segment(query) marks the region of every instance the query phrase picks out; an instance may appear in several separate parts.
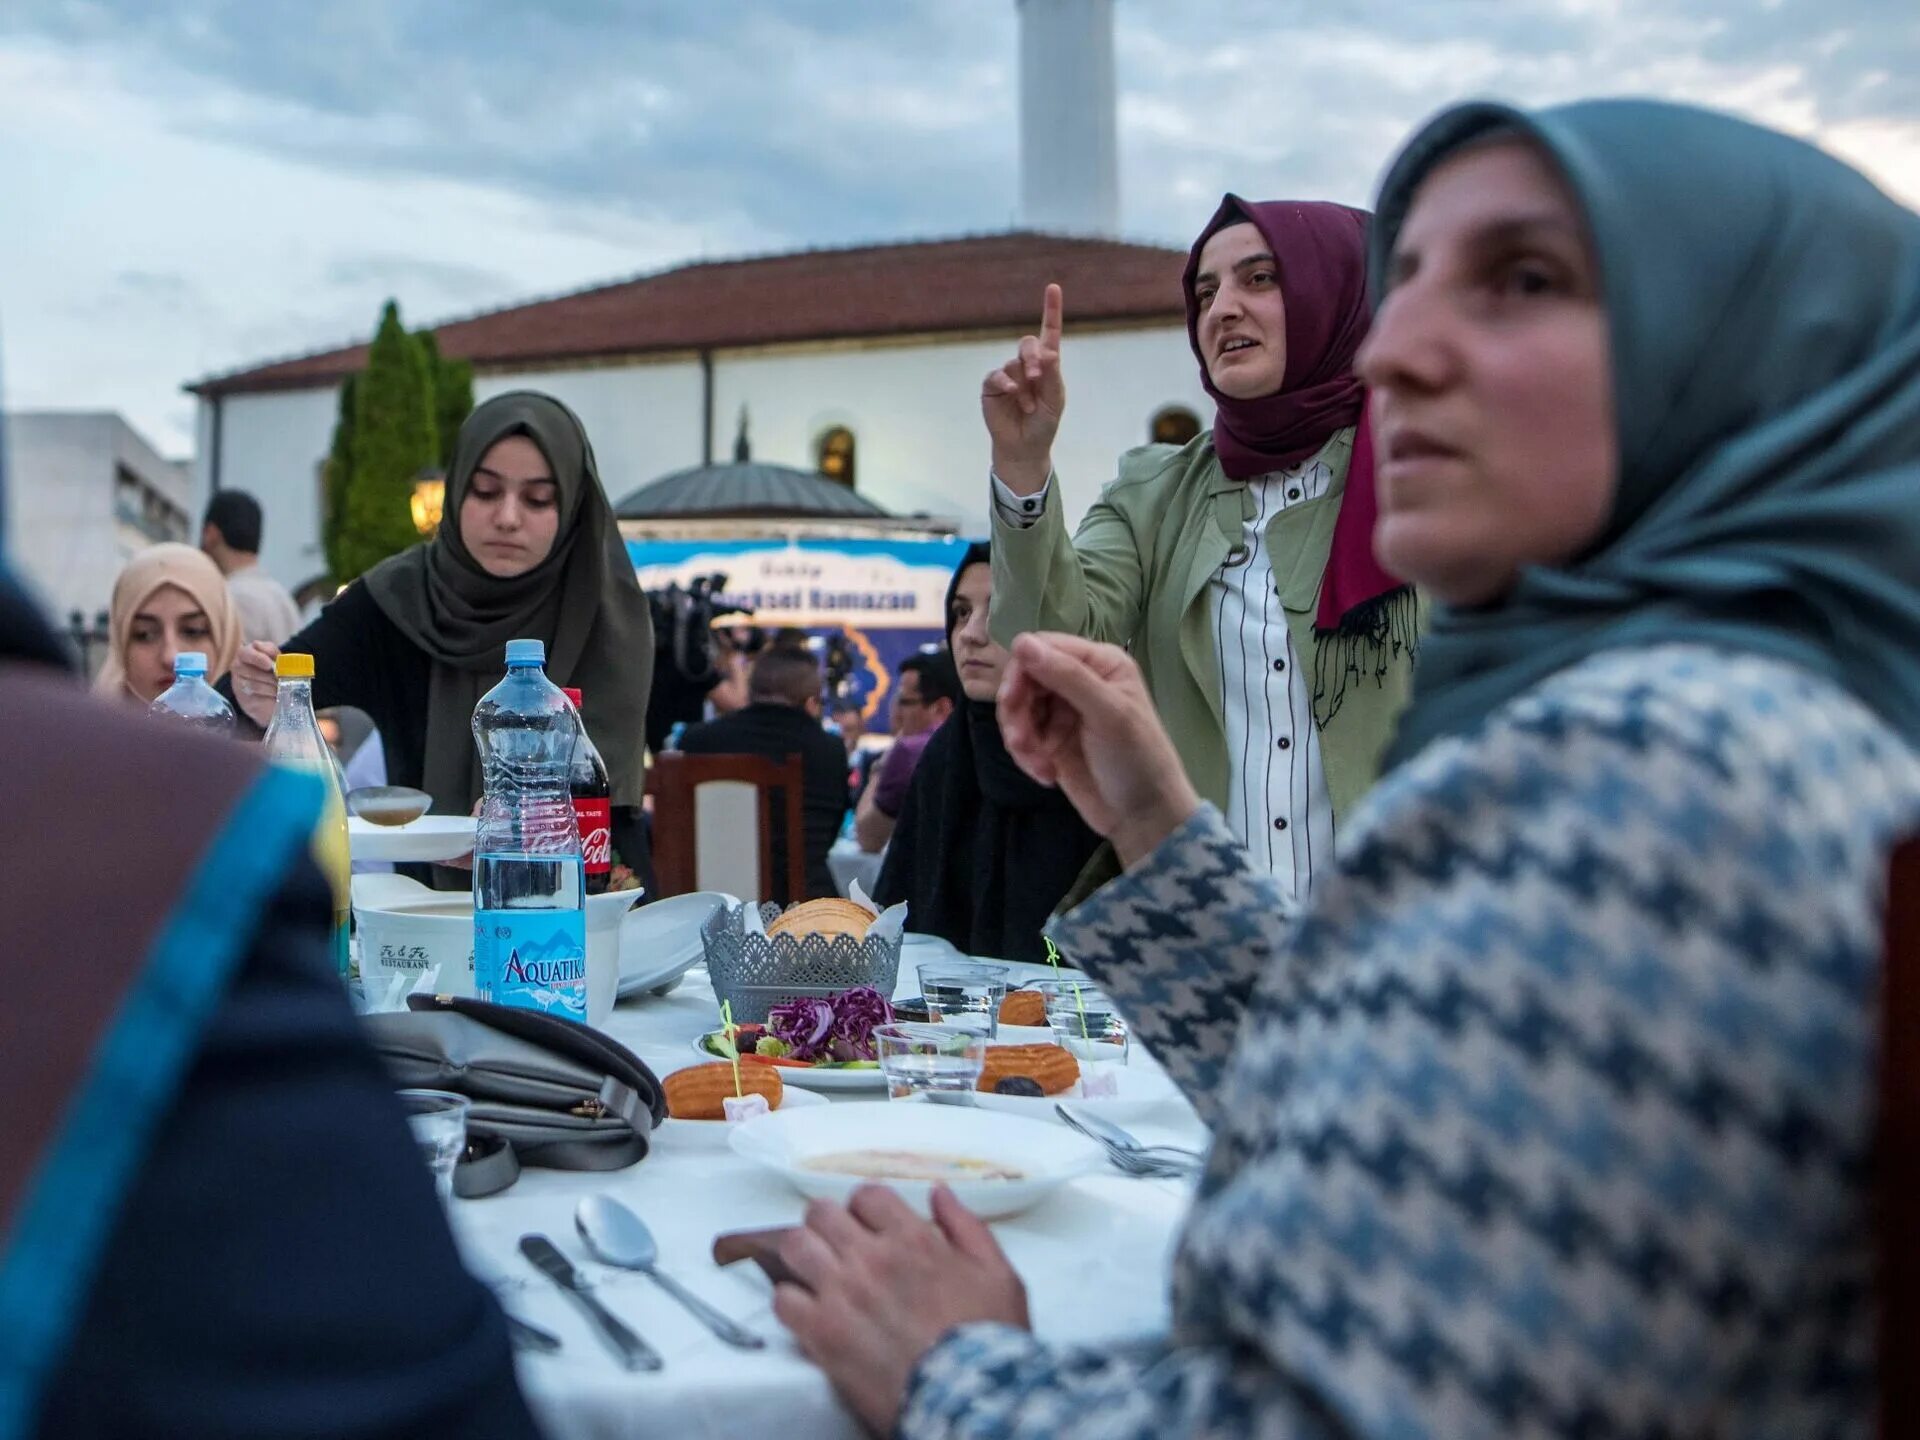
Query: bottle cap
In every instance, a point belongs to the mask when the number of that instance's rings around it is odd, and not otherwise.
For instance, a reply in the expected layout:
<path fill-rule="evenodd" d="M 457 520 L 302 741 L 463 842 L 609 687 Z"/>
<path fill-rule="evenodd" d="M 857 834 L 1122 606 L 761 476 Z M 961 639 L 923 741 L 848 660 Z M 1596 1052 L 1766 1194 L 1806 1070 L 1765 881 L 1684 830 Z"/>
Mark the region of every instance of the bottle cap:
<path fill-rule="evenodd" d="M 205 675 L 207 667 L 207 659 L 204 652 L 181 652 L 176 655 L 174 667 L 176 676 Z"/>
<path fill-rule="evenodd" d="M 312 655 L 292 653 L 283 653 L 276 658 L 275 673 L 277 679 L 304 679 L 311 680 L 314 676 L 314 663 Z"/>
<path fill-rule="evenodd" d="M 576 687 L 563 687 L 563 692 L 576 710 L 580 708 L 582 703 L 582 691 Z"/>
<path fill-rule="evenodd" d="M 545 657 L 544 642 L 538 639 L 515 639 L 507 641 L 505 649 L 505 660 L 509 666 L 519 664 L 543 665 Z"/>

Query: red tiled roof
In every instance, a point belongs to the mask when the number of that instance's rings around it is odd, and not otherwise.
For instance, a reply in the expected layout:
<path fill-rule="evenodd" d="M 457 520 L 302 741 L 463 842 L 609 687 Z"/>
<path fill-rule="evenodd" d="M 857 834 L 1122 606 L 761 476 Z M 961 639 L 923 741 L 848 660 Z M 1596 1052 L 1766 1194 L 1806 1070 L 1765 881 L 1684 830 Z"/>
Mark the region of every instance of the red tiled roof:
<path fill-rule="evenodd" d="M 639 278 L 446 323 L 434 328 L 442 354 L 486 365 L 526 364 L 638 353 L 909 334 L 1037 326 L 1043 286 L 1057 280 L 1065 290 L 1067 328 L 1081 321 L 1181 321 L 1180 281 L 1186 255 L 1174 249 L 1106 240 L 1013 232 L 956 239 L 805 251 L 746 259 L 695 262 Z M 245 368 L 187 386 L 202 396 L 327 385 L 365 365 L 365 344 Z"/>

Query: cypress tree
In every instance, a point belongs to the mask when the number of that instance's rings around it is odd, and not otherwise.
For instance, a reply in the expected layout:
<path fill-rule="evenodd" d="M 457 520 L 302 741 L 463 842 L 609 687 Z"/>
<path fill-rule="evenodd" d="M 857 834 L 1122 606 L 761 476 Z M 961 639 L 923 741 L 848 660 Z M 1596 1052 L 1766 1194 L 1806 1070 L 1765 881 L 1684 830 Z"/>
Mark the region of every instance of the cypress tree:
<path fill-rule="evenodd" d="M 401 324 L 396 304 L 389 300 L 357 386 L 349 448 L 350 462 L 335 579 L 343 583 L 419 540 L 410 512 L 412 488 L 421 471 L 436 468 L 440 447 L 432 384 L 425 352 Z"/>
<path fill-rule="evenodd" d="M 434 332 L 421 331 L 416 337 L 427 359 L 429 373 L 432 378 L 436 421 L 440 450 L 439 464 L 442 469 L 451 469 L 459 428 L 473 408 L 473 367 L 470 361 L 447 359 L 440 354 Z"/>
<path fill-rule="evenodd" d="M 344 527 L 346 500 L 351 472 L 351 454 L 354 412 L 359 374 L 347 375 L 342 385 L 330 451 L 324 466 L 324 509 L 322 531 L 323 550 L 331 573 L 337 583 L 341 583 L 346 574 L 340 546 Z"/>

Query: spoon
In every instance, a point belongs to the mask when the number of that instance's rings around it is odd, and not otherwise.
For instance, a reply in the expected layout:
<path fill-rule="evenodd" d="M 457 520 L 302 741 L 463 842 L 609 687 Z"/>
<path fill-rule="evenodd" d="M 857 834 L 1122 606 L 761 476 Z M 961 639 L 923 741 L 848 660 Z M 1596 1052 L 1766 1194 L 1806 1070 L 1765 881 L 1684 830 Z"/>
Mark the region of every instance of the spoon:
<path fill-rule="evenodd" d="M 584 1197 L 576 1208 L 576 1226 L 589 1250 L 605 1264 L 639 1271 L 650 1278 L 726 1343 L 745 1350 L 765 1348 L 762 1337 L 740 1326 L 656 1268 L 657 1246 L 652 1233 L 638 1215 L 621 1203 L 601 1194 Z"/>
<path fill-rule="evenodd" d="M 428 793 L 411 787 L 387 785 L 358 787 L 345 795 L 346 806 L 355 816 L 377 825 L 398 827 L 412 822 L 428 812 L 434 802 Z"/>

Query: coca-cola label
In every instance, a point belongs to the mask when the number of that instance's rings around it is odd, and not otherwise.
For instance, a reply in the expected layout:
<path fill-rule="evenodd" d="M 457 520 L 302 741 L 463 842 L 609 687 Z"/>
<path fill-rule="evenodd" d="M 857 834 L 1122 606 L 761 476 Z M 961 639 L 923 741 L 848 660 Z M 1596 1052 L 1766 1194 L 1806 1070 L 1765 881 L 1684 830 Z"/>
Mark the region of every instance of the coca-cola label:
<path fill-rule="evenodd" d="M 590 874 L 607 873 L 611 868 L 610 799 L 602 797 L 589 799 L 576 798 L 573 802 L 582 848 L 585 871 Z"/>

